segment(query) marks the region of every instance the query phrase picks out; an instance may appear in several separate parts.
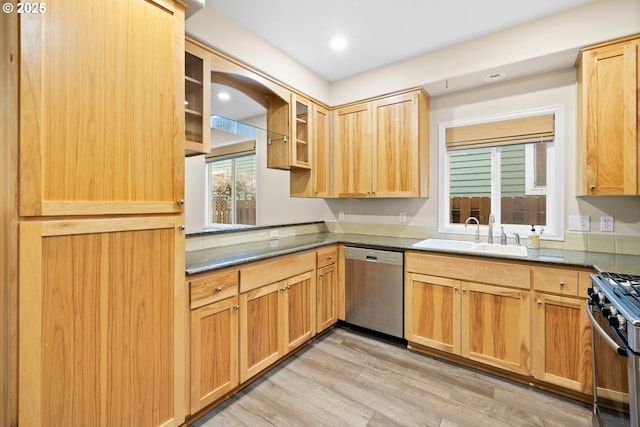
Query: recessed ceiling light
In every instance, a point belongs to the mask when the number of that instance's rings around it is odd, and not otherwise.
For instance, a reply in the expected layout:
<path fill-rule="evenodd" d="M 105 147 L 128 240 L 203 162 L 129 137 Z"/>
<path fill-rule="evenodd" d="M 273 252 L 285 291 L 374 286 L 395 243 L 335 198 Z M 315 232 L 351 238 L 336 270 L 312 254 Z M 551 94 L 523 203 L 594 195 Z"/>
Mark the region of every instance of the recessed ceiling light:
<path fill-rule="evenodd" d="M 347 43 L 346 39 L 340 36 L 338 36 L 331 39 L 330 44 L 331 48 L 335 50 L 342 50 L 346 48 L 347 44 Z"/>
<path fill-rule="evenodd" d="M 225 101 L 230 99 L 230 95 L 228 93 L 224 92 L 220 92 L 219 94 L 218 92 L 218 98 L 221 100 Z"/>
<path fill-rule="evenodd" d="M 506 77 L 506 73 L 502 72 L 495 72 L 497 73 L 492 73 L 484 77 L 484 81 L 491 82 L 498 81 L 503 79 Z"/>

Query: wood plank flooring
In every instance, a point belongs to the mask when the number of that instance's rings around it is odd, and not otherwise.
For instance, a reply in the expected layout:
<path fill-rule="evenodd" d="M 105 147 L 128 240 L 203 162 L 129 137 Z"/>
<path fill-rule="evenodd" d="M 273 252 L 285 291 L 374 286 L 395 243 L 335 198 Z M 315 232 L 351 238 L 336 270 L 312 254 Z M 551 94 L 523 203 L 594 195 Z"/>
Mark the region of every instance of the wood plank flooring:
<path fill-rule="evenodd" d="M 238 426 L 444 426 L 591 426 L 591 409 L 585 405 L 544 392 L 433 358 L 344 328 L 334 329 L 193 424 L 192 427 Z"/>

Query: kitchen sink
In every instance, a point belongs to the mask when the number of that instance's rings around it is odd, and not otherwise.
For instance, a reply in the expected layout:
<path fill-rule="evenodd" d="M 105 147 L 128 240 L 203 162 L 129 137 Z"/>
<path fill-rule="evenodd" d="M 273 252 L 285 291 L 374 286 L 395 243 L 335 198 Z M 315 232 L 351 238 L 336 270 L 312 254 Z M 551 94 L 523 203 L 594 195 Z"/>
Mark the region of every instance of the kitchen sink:
<path fill-rule="evenodd" d="M 413 245 L 414 248 L 428 249 L 439 251 L 468 253 L 477 254 L 488 254 L 515 257 L 528 257 L 528 252 L 526 246 L 505 245 L 482 243 L 478 243 L 467 241 L 462 241 L 439 239 L 427 239 L 414 244 Z"/>

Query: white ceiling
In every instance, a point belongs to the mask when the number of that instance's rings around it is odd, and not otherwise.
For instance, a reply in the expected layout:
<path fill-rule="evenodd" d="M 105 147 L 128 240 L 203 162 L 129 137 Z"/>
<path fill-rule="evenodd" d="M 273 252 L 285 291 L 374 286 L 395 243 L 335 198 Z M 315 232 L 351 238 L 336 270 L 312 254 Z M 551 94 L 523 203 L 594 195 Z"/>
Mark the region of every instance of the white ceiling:
<path fill-rule="evenodd" d="M 320 1 L 290 0 L 206 0 L 206 8 L 214 8 L 258 35 L 330 82 L 335 81 L 389 64 L 449 47 L 470 40 L 589 3 L 595 0 L 400 0 L 390 2 L 386 0 L 324 0 Z M 342 51 L 333 51 L 329 46 L 330 38 L 340 34 L 348 40 L 348 47 Z"/>

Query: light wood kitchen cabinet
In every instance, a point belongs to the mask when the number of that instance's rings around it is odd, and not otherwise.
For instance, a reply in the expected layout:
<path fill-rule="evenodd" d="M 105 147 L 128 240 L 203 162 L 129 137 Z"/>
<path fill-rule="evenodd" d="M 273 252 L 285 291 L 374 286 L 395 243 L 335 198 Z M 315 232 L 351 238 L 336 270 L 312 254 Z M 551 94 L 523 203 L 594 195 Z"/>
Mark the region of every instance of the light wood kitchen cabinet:
<path fill-rule="evenodd" d="M 184 281 L 184 241 L 179 230 L 180 215 L 152 218 L 93 219 L 69 221 L 35 221 L 20 223 L 19 310 L 19 425 L 74 426 L 101 425 L 154 426 L 181 425 L 186 414 L 186 345 L 187 311 Z"/>
<path fill-rule="evenodd" d="M 502 262 L 463 257 L 405 252 L 405 338 L 410 342 L 454 354 L 495 367 L 525 375 L 530 374 L 530 275 L 528 266 Z M 476 282 L 481 276 L 484 283 Z M 465 269 L 459 268 L 463 262 Z"/>
<path fill-rule="evenodd" d="M 296 168 L 310 169 L 312 156 L 312 105 L 311 101 L 304 97 L 295 93 L 291 93 L 291 98 L 288 110 L 290 114 L 288 122 L 290 125 L 290 130 L 286 133 L 291 136 L 287 141 L 281 144 L 271 144 L 269 155 L 269 163 L 271 168 L 285 169 Z"/>
<path fill-rule="evenodd" d="M 316 322 L 317 328 L 317 332 L 319 333 L 332 326 L 337 322 L 338 300 L 338 281 L 337 258 L 337 247 L 331 246 L 317 251 L 317 269 L 316 288 L 317 318 Z"/>
<path fill-rule="evenodd" d="M 588 283 L 588 274 L 580 271 L 554 267 L 545 267 L 533 266 L 532 271 L 534 293 L 532 319 L 533 343 L 532 366 L 533 374 L 536 379 L 568 389 L 586 394 L 593 394 L 593 388 L 591 326 L 585 306 L 586 292 L 578 292 L 587 285 L 579 286 L 580 281 Z"/>
<path fill-rule="evenodd" d="M 184 241 L 182 204 L 184 185 L 184 4 L 170 0 L 134 0 L 110 4 L 95 0 L 67 0 L 47 9 L 46 13 L 5 16 L 1 21 L 11 20 L 11 27 L 1 26 L 4 53 L 7 45 L 8 75 L 2 74 L 3 88 L 7 83 L 16 108 L 2 109 L 2 122 L 10 123 L 9 137 L 2 141 L 11 163 L 11 205 L 18 206 L 10 218 L 3 216 L 3 222 L 19 231 L 14 260 L 18 272 L 6 283 L 8 294 L 17 296 L 6 307 L 13 341 L 10 358 L 18 361 L 9 378 L 8 417 L 16 425 L 76 426 L 99 425 L 161 426 L 182 425 L 187 411 L 187 365 L 188 297 L 184 284 Z"/>
<path fill-rule="evenodd" d="M 640 195 L 640 106 L 638 96 L 640 77 L 638 58 L 640 39 L 636 34 L 635 38 L 628 38 L 587 48 L 580 53 L 577 63 L 578 109 L 578 156 L 579 160 L 578 195 Z"/>
<path fill-rule="evenodd" d="M 315 277 L 310 271 L 305 273 L 240 294 L 240 381 L 244 382 L 267 368 L 289 352 L 308 340 L 315 334 Z"/>
<path fill-rule="evenodd" d="M 460 342 L 461 338 L 461 300 L 460 281 L 452 279 L 413 273 L 408 273 L 405 286 L 405 338 L 409 341 L 450 353 L 459 355 L 461 350 Z"/>
<path fill-rule="evenodd" d="M 308 251 L 252 263 L 242 268 L 240 275 L 240 296 L 239 300 L 240 312 L 240 383 L 244 382 L 268 367 L 292 350 L 298 347 L 313 337 L 316 332 L 316 289 L 315 270 L 316 256 L 315 251 Z"/>
<path fill-rule="evenodd" d="M 428 195 L 428 185 L 429 97 L 422 89 L 400 93 L 360 103 L 338 108 L 333 111 L 334 129 L 334 148 L 335 194 L 339 197 L 424 197 Z"/>
<path fill-rule="evenodd" d="M 461 355 L 469 359 L 510 371 L 526 375 L 530 374 L 530 347 L 531 343 L 530 328 L 531 317 L 530 312 L 530 294 L 529 290 L 496 286 L 471 282 L 461 282 L 462 299 L 461 318 Z M 490 281 L 490 277 L 484 280 Z"/>
<path fill-rule="evenodd" d="M 238 362 L 238 269 L 231 269 L 195 277 L 189 281 L 191 299 L 190 358 L 191 382 L 190 401 L 191 415 L 233 390 L 238 384 L 239 379 Z"/>
<path fill-rule="evenodd" d="M 211 134 L 210 116 L 211 104 L 211 61 L 209 52 L 186 39 L 185 44 L 185 100 L 184 104 L 185 116 L 185 137 L 184 148 L 186 154 L 209 153 L 211 148 L 210 144 Z"/>
<path fill-rule="evenodd" d="M 184 208 L 177 202 L 183 199 L 184 79 L 184 7 L 170 0 L 138 0 L 114 4 L 98 1 L 68 0 L 40 14 L 24 14 L 20 16 L 19 206 L 21 216 L 82 215 L 149 213 L 179 213 Z"/>
<path fill-rule="evenodd" d="M 311 130 L 311 148 L 312 152 L 311 161 L 311 169 L 292 168 L 290 174 L 290 193 L 291 197 L 317 197 L 322 198 L 331 197 L 331 173 L 332 167 L 331 148 L 329 139 L 330 129 L 330 118 L 328 109 L 310 101 L 310 107 L 311 111 L 308 126 Z"/>

